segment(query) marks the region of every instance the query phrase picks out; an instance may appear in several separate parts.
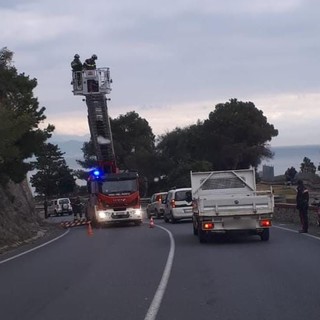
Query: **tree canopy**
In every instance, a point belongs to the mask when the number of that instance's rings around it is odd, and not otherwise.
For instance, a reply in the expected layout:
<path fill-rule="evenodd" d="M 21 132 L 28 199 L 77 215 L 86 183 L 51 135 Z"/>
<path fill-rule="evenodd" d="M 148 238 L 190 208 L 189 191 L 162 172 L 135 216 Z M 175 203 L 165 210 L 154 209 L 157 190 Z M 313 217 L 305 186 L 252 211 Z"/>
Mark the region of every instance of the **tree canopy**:
<path fill-rule="evenodd" d="M 177 128 L 159 137 L 157 143 L 148 122 L 133 111 L 111 120 L 114 146 L 119 169 L 137 170 L 148 185 L 148 194 L 173 187 L 185 187 L 190 185 L 190 171 L 202 171 L 236 169 L 240 169 L 258 166 L 263 158 L 272 158 L 273 154 L 270 150 L 268 142 L 279 133 L 267 120 L 262 111 L 258 110 L 252 102 L 241 102 L 233 99 L 223 104 L 218 104 L 205 121 L 199 121 L 193 125 L 182 128 Z M 85 143 L 83 148 L 84 154 L 84 161 L 77 161 L 85 167 L 95 161 L 93 146 Z"/>
<path fill-rule="evenodd" d="M 141 179 L 141 190 L 147 188 L 146 185 L 152 184 L 154 172 L 157 170 L 157 157 L 155 147 L 155 137 L 147 121 L 139 116 L 135 111 L 131 111 L 114 119 L 110 119 L 110 123 L 112 130 L 113 141 L 115 152 L 117 165 L 120 170 L 137 170 Z M 92 141 L 84 143 L 82 150 L 84 154 L 84 160 L 76 160 L 83 168 L 87 169 L 92 168 L 97 165 L 97 161 Z M 77 176 L 82 179 L 87 179 L 87 173 L 78 169 Z"/>
<path fill-rule="evenodd" d="M 261 110 L 258 110 L 252 102 L 243 102 L 232 99 L 228 102 L 216 105 L 215 110 L 210 113 L 208 119 L 185 128 L 178 128 L 160 137 L 160 141 L 157 148 L 161 155 L 168 160 L 167 164 L 169 172 L 168 176 L 174 175 L 177 167 L 194 168 L 194 170 L 217 170 L 240 169 L 248 168 L 251 166 L 257 168 L 263 158 L 272 158 L 273 154 L 270 150 L 268 143 L 274 137 L 278 135 L 278 131 L 269 123 Z"/>
<path fill-rule="evenodd" d="M 307 157 L 304 157 L 303 161 L 300 166 L 300 169 L 302 173 L 311 173 L 315 174 L 316 172 L 316 167 L 312 161 Z"/>
<path fill-rule="evenodd" d="M 293 183 L 294 180 L 297 174 L 297 172 L 295 168 L 294 167 L 290 167 L 292 168 L 288 168 L 285 172 L 285 176 L 286 180 L 287 181 L 291 183 Z"/>
<path fill-rule="evenodd" d="M 31 184 L 39 195 L 43 195 L 47 197 L 58 196 L 65 196 L 73 192 L 76 186 L 74 177 L 73 176 L 73 171 L 69 169 L 63 156 L 64 153 L 61 152 L 57 145 L 49 143 L 43 145 L 37 156 L 36 161 L 33 162 L 34 167 L 37 171 L 30 179 Z"/>
<path fill-rule="evenodd" d="M 205 157 L 212 163 L 215 170 L 238 169 L 247 168 L 251 166 L 256 167 L 260 164 L 262 159 L 267 158 L 273 158 L 268 143 L 272 138 L 278 135 L 278 130 L 275 129 L 273 125 L 269 124 L 262 111 L 256 108 L 252 102 L 242 102 L 232 98 L 229 102 L 217 104 L 215 110 L 209 114 L 209 118 L 203 122 L 203 131 L 207 144 L 213 147 L 206 148 Z"/>
<path fill-rule="evenodd" d="M 44 115 L 45 107 L 39 107 L 38 99 L 34 97 L 33 92 L 37 85 L 37 79 L 31 79 L 23 73 L 18 73 L 17 69 L 12 65 L 13 52 L 3 47 L 0 51 L 0 154 L 0 182 L 4 184 L 10 179 L 16 182 L 21 182 L 25 177 L 27 172 L 32 169 L 32 165 L 24 161 L 38 153 L 44 142 L 50 137 L 54 127 L 50 125 L 43 129 L 39 129 L 39 124 L 43 122 L 47 117 Z"/>

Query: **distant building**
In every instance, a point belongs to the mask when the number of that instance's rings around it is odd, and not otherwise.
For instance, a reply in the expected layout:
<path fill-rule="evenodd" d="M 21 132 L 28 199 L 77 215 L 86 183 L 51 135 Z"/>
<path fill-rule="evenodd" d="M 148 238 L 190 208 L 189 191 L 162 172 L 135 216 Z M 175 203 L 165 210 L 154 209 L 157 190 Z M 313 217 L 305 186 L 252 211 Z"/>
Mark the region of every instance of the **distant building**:
<path fill-rule="evenodd" d="M 269 181 L 273 181 L 274 179 L 274 168 L 273 166 L 263 165 L 262 172 L 262 180 Z"/>

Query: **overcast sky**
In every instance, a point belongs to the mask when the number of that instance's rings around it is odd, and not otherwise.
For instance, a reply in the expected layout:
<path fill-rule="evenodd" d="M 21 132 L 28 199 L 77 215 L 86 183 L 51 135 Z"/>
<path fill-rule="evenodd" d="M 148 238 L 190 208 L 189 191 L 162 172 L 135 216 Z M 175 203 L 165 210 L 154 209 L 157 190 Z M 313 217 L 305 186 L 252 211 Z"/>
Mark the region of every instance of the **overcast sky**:
<path fill-rule="evenodd" d="M 270 141 L 272 146 L 320 144 L 320 1 L 316 0 L 104 0 L 97 1 L 49 0 L 0 0 L 0 47 L 5 47 L 14 52 L 14 64 L 18 70 L 38 80 L 38 86 L 34 93 L 41 105 L 46 107 L 47 120 L 56 126 L 56 134 L 81 136 L 89 133 L 86 114 L 86 106 L 81 97 L 72 95 L 70 62 L 77 52 L 83 61 L 94 53 L 98 56 L 97 67 L 110 67 L 113 83 L 109 111 L 112 118 L 133 110 L 146 119 L 156 135 L 206 119 L 217 103 L 223 103 L 234 97 L 242 101 L 252 101 L 279 131 L 279 136 Z"/>

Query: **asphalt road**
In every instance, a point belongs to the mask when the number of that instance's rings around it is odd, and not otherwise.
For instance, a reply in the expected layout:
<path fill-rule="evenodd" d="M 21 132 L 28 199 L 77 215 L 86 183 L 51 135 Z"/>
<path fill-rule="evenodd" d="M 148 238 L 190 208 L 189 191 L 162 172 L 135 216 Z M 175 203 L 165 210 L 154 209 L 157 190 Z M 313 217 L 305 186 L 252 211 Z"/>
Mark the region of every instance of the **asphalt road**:
<path fill-rule="evenodd" d="M 280 319 L 319 319 L 320 309 L 320 280 L 319 276 L 320 256 L 320 240 L 305 235 L 273 227 L 269 242 L 261 242 L 259 237 L 240 236 L 232 239 L 222 238 L 207 244 L 200 244 L 197 238 L 192 233 L 192 226 L 190 222 L 167 224 L 160 220 L 155 220 L 155 227 L 149 229 L 149 225 L 94 229 L 92 236 L 88 236 L 85 226 L 74 228 L 57 240 L 28 253 L 15 258 L 11 255 L 0 258 L 0 319 L 39 320 L 89 320 L 93 319 L 110 320 L 156 320 L 235 319 Z"/>

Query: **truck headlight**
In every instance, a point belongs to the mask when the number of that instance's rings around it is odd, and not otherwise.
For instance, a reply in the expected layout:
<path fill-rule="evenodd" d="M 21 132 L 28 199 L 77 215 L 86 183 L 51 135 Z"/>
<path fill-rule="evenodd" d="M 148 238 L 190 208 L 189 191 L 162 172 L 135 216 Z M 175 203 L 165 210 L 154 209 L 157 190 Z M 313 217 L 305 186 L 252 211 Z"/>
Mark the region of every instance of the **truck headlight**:
<path fill-rule="evenodd" d="M 98 211 L 98 217 L 101 219 L 106 219 L 107 218 L 107 214 L 103 211 Z"/>
<path fill-rule="evenodd" d="M 141 215 L 141 209 L 133 209 L 129 211 L 129 214 L 132 216 L 136 216 L 140 217 Z"/>

